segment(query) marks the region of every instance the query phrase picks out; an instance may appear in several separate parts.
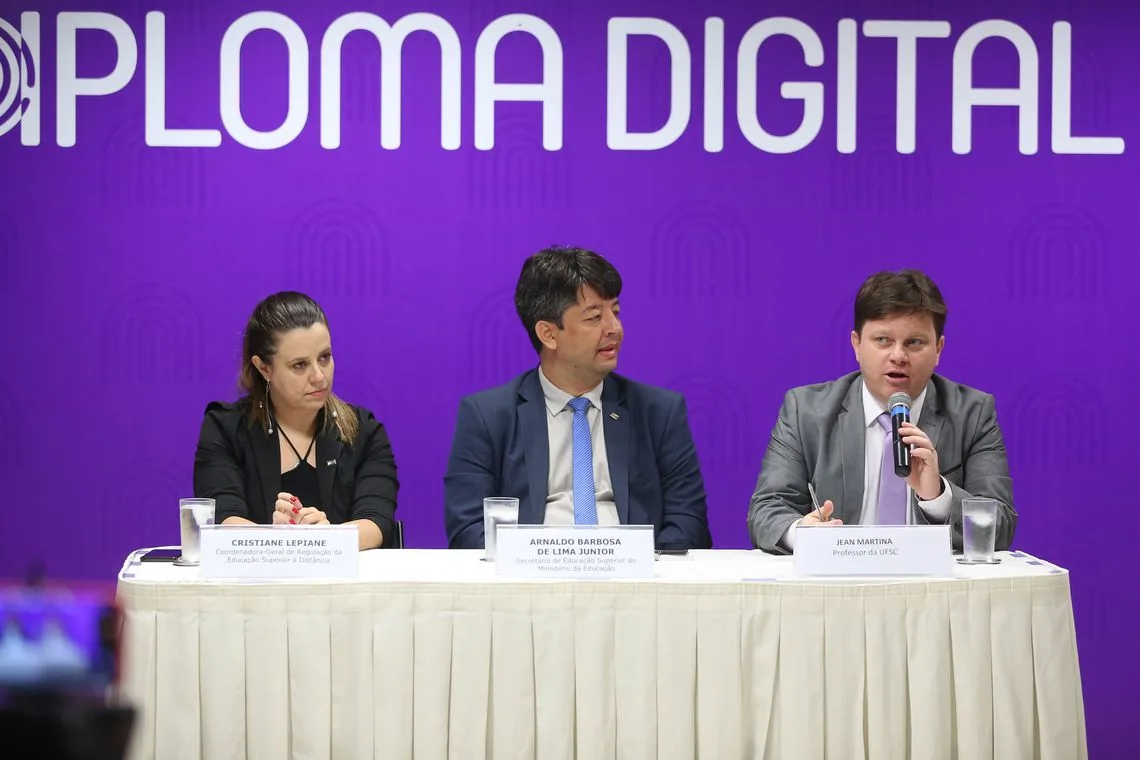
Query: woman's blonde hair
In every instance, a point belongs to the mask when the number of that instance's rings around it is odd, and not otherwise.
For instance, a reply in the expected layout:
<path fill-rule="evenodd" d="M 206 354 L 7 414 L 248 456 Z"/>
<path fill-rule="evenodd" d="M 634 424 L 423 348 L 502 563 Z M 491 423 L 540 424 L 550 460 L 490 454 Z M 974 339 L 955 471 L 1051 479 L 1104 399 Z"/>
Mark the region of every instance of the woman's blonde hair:
<path fill-rule="evenodd" d="M 269 424 L 268 384 L 253 365 L 252 360 L 255 355 L 268 365 L 276 353 L 281 336 L 292 329 L 307 329 L 317 324 L 328 326 L 327 318 L 320 306 L 311 297 L 298 292 L 287 291 L 272 294 L 257 305 L 249 319 L 243 336 L 242 359 L 239 375 L 239 386 L 246 393 L 249 400 L 248 418 L 268 432 Z M 335 428 L 337 437 L 346 444 L 353 444 L 359 430 L 359 420 L 351 406 L 330 392 L 324 404 L 324 433 Z"/>

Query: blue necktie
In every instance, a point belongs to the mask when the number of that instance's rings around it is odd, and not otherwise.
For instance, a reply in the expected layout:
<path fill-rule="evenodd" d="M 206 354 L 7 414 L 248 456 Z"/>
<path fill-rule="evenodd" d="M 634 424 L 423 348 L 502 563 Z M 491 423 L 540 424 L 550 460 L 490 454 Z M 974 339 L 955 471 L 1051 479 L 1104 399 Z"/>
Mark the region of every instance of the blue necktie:
<path fill-rule="evenodd" d="M 573 503 L 575 525 L 597 525 L 594 473 L 591 433 L 587 416 L 590 400 L 584 397 L 570 399 L 568 406 L 573 410 L 572 433 L 572 457 Z"/>

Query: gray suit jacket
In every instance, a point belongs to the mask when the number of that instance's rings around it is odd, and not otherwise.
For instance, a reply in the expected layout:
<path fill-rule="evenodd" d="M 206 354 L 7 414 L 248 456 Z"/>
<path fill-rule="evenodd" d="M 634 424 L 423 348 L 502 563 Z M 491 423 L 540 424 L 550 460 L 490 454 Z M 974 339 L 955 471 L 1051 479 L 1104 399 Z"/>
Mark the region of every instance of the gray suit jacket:
<path fill-rule="evenodd" d="M 787 393 L 771 436 L 748 512 L 748 526 L 753 544 L 768 552 L 787 553 L 778 543 L 793 522 L 813 509 L 806 484 L 811 481 L 821 501 L 831 499 L 836 509 L 833 516 L 847 523 L 857 523 L 862 509 L 865 462 L 865 435 L 861 373 L 855 372 L 834 381 L 795 388 Z M 950 521 L 954 550 L 962 550 L 962 500 L 971 496 L 994 498 L 999 502 L 995 547 L 998 552 L 1011 547 L 1017 521 L 1005 448 L 996 417 L 993 396 L 933 374 L 927 390 L 918 426 L 930 437 L 938 453 L 940 471 L 952 488 Z M 921 510 L 915 509 L 916 520 L 924 520 Z"/>

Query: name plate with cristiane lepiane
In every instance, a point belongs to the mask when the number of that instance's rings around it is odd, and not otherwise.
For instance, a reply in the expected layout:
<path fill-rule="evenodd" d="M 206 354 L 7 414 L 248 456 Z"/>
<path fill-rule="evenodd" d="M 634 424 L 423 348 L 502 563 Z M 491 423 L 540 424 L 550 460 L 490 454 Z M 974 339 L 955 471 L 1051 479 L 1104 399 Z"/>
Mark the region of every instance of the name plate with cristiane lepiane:
<path fill-rule="evenodd" d="M 276 526 L 229 526 L 215 525 L 202 527 L 199 576 L 203 578 L 261 580 L 290 579 L 356 579 L 359 571 L 359 535 L 355 525 Z"/>

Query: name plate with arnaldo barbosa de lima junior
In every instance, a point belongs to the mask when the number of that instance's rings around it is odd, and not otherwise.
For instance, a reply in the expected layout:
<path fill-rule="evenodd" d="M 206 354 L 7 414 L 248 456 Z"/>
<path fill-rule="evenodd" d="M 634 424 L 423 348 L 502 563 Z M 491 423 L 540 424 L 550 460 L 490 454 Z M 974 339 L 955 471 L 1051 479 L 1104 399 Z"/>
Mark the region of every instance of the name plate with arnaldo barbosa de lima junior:
<path fill-rule="evenodd" d="M 800 526 L 795 529 L 793 564 L 793 574 L 802 577 L 884 576 L 907 577 L 954 577 L 949 525 L 911 525 L 845 526 Z"/>
<path fill-rule="evenodd" d="M 580 580 L 654 578 L 655 547 L 653 525 L 589 526 L 557 526 L 500 524 L 497 528 L 496 575 L 505 578 L 542 580 L 576 579 Z"/>
<path fill-rule="evenodd" d="M 285 579 L 357 579 L 359 570 L 359 534 L 356 525 L 254 526 L 213 525 L 202 527 L 199 577 L 219 579 L 270 580 Z"/>

